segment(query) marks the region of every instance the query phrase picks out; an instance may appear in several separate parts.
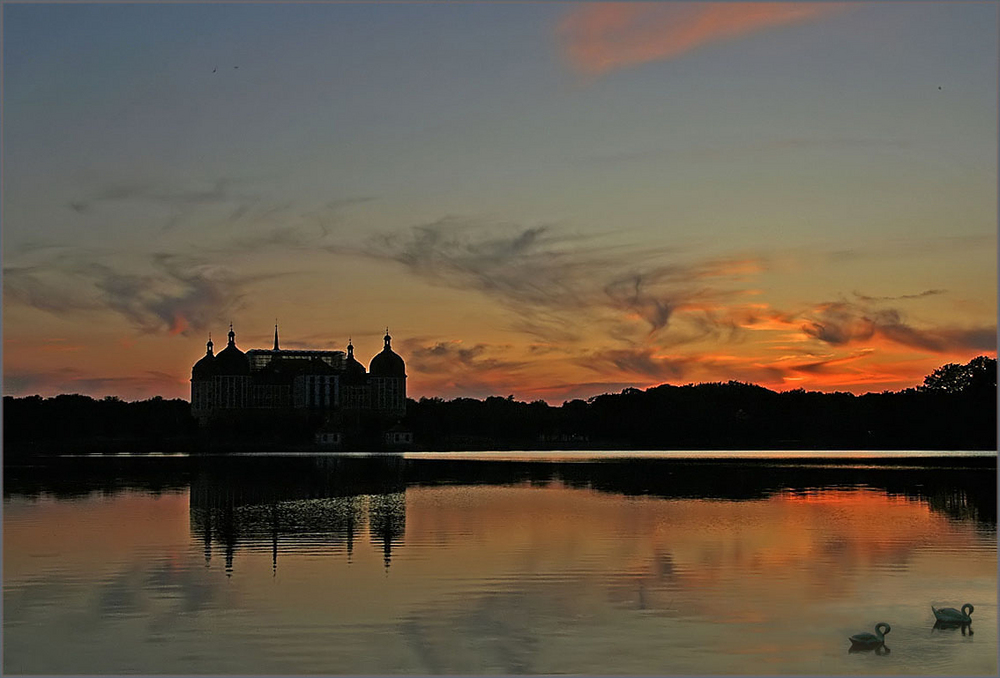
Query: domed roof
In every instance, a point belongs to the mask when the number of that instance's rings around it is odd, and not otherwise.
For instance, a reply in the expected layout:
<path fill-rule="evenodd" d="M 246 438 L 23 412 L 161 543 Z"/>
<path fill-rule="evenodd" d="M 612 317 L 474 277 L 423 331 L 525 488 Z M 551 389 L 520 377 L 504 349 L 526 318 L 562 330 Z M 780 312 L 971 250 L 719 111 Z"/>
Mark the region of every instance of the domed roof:
<path fill-rule="evenodd" d="M 216 372 L 215 358 L 213 354 L 213 343 L 210 337 L 207 346 L 207 354 L 194 364 L 192 371 L 192 379 L 197 380 L 210 379 Z"/>
<path fill-rule="evenodd" d="M 215 357 L 215 366 L 217 374 L 230 376 L 238 376 L 249 375 L 250 371 L 250 366 L 249 359 L 246 354 L 238 349 L 235 344 L 235 333 L 230 326 L 228 346 Z"/>
<path fill-rule="evenodd" d="M 405 377 L 405 367 L 403 359 L 398 355 L 393 352 L 390 346 L 391 337 L 387 332 L 384 338 L 385 344 L 383 350 L 372 359 L 370 363 L 369 370 L 370 375 L 376 377 Z"/>
<path fill-rule="evenodd" d="M 366 381 L 367 375 L 365 368 L 362 364 L 355 359 L 353 351 L 354 347 L 349 340 L 347 358 L 345 362 L 344 383 L 350 385 L 358 385 L 362 384 Z"/>

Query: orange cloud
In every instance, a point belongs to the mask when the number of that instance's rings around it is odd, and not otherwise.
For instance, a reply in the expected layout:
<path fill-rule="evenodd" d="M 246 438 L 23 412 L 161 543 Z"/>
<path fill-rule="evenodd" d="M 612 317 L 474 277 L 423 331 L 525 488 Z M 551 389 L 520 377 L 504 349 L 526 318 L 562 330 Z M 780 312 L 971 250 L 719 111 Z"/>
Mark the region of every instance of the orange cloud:
<path fill-rule="evenodd" d="M 771 27 L 819 18 L 843 9 L 847 3 L 712 3 L 596 3 L 586 5 L 568 14 L 559 24 L 558 31 L 566 56 L 575 68 L 588 75 L 599 75 L 616 69 L 674 57 L 708 43 L 729 39 Z"/>
<path fill-rule="evenodd" d="M 185 332 L 189 327 L 188 321 L 179 313 L 175 313 L 174 315 L 172 324 L 169 330 L 169 335 L 176 335 Z"/>

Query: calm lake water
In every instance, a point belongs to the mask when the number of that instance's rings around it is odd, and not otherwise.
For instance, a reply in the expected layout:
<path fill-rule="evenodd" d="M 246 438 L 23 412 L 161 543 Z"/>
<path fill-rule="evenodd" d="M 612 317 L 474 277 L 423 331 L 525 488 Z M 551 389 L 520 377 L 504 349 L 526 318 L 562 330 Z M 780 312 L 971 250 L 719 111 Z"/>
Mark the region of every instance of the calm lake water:
<path fill-rule="evenodd" d="M 845 674 L 997 674 L 996 456 L 946 459 L 823 453 L 795 461 L 785 452 L 746 458 L 682 458 L 678 453 L 609 455 L 595 462 L 596 453 L 363 456 L 281 456 L 63 459 L 32 467 L 5 467 L 3 515 L 3 673 L 336 674 Z M 887 654 L 849 653 L 848 636 L 888 621 Z M 935 629 L 930 606 L 959 606 L 974 603 L 972 630 Z"/>

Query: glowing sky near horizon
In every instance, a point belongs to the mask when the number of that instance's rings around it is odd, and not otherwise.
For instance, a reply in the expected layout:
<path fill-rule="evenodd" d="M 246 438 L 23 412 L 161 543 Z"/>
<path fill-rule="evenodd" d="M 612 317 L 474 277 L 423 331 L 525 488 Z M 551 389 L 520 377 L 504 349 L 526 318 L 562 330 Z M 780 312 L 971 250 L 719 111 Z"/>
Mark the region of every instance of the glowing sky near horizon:
<path fill-rule="evenodd" d="M 191 365 L 203 354 L 208 331 L 220 346 L 232 320 L 240 348 L 269 347 L 277 316 L 283 347 L 344 348 L 349 336 L 366 363 L 379 349 L 386 324 L 407 367 L 410 397 L 508 395 L 552 402 L 662 383 L 741 380 L 779 389 L 878 391 L 914 386 L 939 365 L 997 353 L 997 7 L 995 3 L 888 3 L 644 3 L 225 5 L 4 5 L 3 349 L 4 393 L 188 397 Z"/>

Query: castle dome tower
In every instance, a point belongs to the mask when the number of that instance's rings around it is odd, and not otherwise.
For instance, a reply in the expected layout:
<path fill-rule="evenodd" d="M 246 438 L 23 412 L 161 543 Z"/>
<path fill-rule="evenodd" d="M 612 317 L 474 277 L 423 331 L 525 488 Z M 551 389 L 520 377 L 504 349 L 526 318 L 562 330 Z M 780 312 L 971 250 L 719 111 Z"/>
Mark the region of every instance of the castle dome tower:
<path fill-rule="evenodd" d="M 207 345 L 206 355 L 196 362 L 192 369 L 192 381 L 199 380 L 209 379 L 216 373 L 215 358 L 213 351 L 213 344 L 210 334 Z"/>
<path fill-rule="evenodd" d="M 371 360 L 369 368 L 369 381 L 372 407 L 388 415 L 401 417 L 406 413 L 405 365 L 403 359 L 391 349 L 391 338 L 386 327 L 383 350 Z"/>
<path fill-rule="evenodd" d="M 206 348 L 206 354 L 192 366 L 191 387 L 191 412 L 193 416 L 201 420 L 210 414 L 215 406 L 215 390 L 214 379 L 217 373 L 216 358 L 213 352 L 213 344 L 210 333 Z"/>
<path fill-rule="evenodd" d="M 367 375 L 365 368 L 354 356 L 354 346 L 349 338 L 347 349 L 347 357 L 345 361 L 345 366 L 344 379 L 345 383 L 352 385 L 360 385 L 365 383 Z"/>
<path fill-rule="evenodd" d="M 249 376 L 250 372 L 250 366 L 249 359 L 244 352 L 237 348 L 235 341 L 235 334 L 230 323 L 230 330 L 228 334 L 228 342 L 227 347 L 218 354 L 215 359 L 215 364 L 218 374 L 232 376 Z"/>
<path fill-rule="evenodd" d="M 403 359 L 391 349 L 391 337 L 388 332 L 388 327 L 384 339 L 384 349 L 372 359 L 369 367 L 369 371 L 372 376 L 385 377 L 405 378 L 405 365 Z"/>
<path fill-rule="evenodd" d="M 215 385 L 214 407 L 226 409 L 241 409 L 247 407 L 249 403 L 250 387 L 250 362 L 248 356 L 235 345 L 235 333 L 230 323 L 230 330 L 228 334 L 228 344 L 215 358 L 216 375 L 212 378 Z"/>

